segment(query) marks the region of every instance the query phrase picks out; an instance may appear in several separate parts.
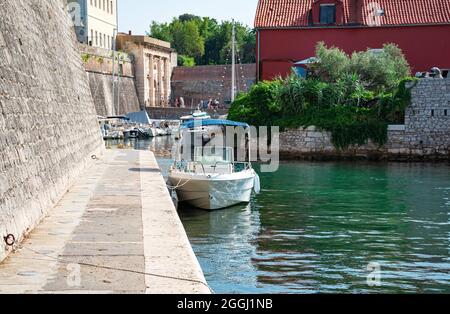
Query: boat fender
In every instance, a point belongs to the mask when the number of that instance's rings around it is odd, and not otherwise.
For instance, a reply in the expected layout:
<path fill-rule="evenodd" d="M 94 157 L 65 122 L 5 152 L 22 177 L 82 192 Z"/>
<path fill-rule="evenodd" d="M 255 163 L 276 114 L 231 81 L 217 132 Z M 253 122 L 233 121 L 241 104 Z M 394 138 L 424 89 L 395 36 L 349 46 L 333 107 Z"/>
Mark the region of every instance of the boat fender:
<path fill-rule="evenodd" d="M 260 179 L 259 175 L 257 174 L 255 174 L 254 183 L 254 190 L 256 194 L 259 194 L 261 192 Z"/>

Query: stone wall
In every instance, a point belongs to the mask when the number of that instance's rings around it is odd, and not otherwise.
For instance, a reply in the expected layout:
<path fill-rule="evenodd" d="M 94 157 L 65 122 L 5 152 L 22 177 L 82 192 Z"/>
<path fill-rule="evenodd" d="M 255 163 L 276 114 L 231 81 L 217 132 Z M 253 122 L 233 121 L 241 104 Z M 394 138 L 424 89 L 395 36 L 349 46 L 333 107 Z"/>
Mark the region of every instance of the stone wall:
<path fill-rule="evenodd" d="M 380 147 L 370 141 L 366 145 L 358 146 L 352 146 L 344 150 L 336 149 L 331 140 L 333 134 L 321 130 L 313 126 L 307 128 L 291 129 L 280 134 L 280 153 L 282 158 L 287 159 L 305 159 L 318 160 L 351 159 L 363 159 L 378 160 L 382 159 L 397 160 L 408 158 L 404 143 L 405 133 L 404 126 L 390 126 L 388 133 L 388 141 L 385 146 Z"/>
<path fill-rule="evenodd" d="M 116 98 L 119 94 L 119 104 L 115 99 L 114 106 L 112 99 L 112 85 L 113 79 L 112 75 L 104 74 L 93 72 L 87 72 L 90 88 L 95 105 L 97 114 L 101 116 L 110 116 L 127 114 L 127 113 L 140 111 L 140 106 L 136 91 L 135 82 L 134 78 L 128 77 L 121 77 L 118 86 L 116 83 L 115 91 Z"/>
<path fill-rule="evenodd" d="M 399 126 L 389 126 L 388 141 L 382 148 L 370 142 L 366 145 L 350 147 L 345 150 L 338 150 L 332 145 L 330 133 L 319 130 L 314 127 L 288 130 L 280 135 L 280 152 L 282 157 L 290 158 L 325 159 L 348 158 L 384 159 L 389 160 L 450 160 L 450 79 L 422 79 L 412 88 L 412 104 L 407 108 L 405 118 L 405 125 Z"/>
<path fill-rule="evenodd" d="M 172 78 L 172 100 L 183 96 L 186 107 L 196 107 L 201 101 L 205 101 L 210 98 L 219 100 L 221 104 L 228 104 L 231 99 L 231 65 L 212 65 L 210 66 L 182 67 L 175 68 Z M 239 85 L 237 87 L 239 91 L 247 91 L 256 81 L 256 64 L 243 64 L 236 67 L 236 74 Z"/>
<path fill-rule="evenodd" d="M 19 240 L 36 226 L 39 221 L 67 190 L 73 180 L 83 169 L 93 153 L 101 153 L 103 144 L 96 118 L 96 114 L 87 79 L 76 43 L 74 31 L 67 14 L 65 0 L 0 0 L 0 210 L 0 261 L 6 257 L 8 249 L 3 242 L 3 237 L 11 233 Z"/>
<path fill-rule="evenodd" d="M 95 105 L 97 114 L 101 116 L 109 116 L 118 115 L 140 111 L 140 106 L 135 83 L 133 57 L 123 52 L 118 53 L 114 69 L 115 77 L 117 80 L 117 73 L 121 72 L 119 83 L 115 85 L 115 96 L 119 95 L 119 104 L 116 97 L 113 105 L 112 95 L 113 73 L 113 52 L 110 50 L 88 46 L 83 44 L 79 44 L 79 48 L 82 58 L 84 66 L 88 76 L 91 91 Z"/>

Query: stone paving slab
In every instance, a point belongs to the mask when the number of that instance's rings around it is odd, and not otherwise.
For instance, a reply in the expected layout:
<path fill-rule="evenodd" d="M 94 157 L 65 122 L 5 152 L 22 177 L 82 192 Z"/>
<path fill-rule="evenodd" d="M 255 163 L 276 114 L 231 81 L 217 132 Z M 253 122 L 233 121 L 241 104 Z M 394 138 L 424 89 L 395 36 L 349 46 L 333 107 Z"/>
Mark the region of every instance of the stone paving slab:
<path fill-rule="evenodd" d="M 0 293 L 58 293 L 71 294 L 80 293 L 91 294 L 128 293 L 210 293 L 204 277 L 166 187 L 155 158 L 150 151 L 108 151 L 87 170 L 34 231 L 24 241 L 0 266 Z"/>

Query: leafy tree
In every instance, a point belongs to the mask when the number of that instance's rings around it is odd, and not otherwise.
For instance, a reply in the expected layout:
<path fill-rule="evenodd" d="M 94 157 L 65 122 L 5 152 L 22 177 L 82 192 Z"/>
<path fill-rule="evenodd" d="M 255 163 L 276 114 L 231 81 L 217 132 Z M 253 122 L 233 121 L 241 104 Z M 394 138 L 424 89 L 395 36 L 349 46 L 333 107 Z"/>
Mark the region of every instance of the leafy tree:
<path fill-rule="evenodd" d="M 178 53 L 188 57 L 194 58 L 196 64 L 200 65 L 219 64 L 231 63 L 231 44 L 232 24 L 229 20 L 219 23 L 215 19 L 207 17 L 201 17 L 190 14 L 183 14 L 169 23 L 158 23 L 153 21 L 150 26 L 149 36 L 159 39 L 171 42 Z M 239 58 L 242 63 L 252 63 L 256 61 L 255 51 L 256 41 L 255 31 L 240 23 L 236 23 L 236 41 L 237 51 Z"/>
<path fill-rule="evenodd" d="M 355 52 L 352 56 L 351 60 L 350 71 L 357 74 L 368 89 L 380 91 L 384 89 L 391 89 L 398 85 L 400 80 L 410 75 L 411 70 L 401 50 L 395 44 L 386 44 L 382 50 L 368 50 L 364 52 Z"/>
<path fill-rule="evenodd" d="M 171 27 L 172 26 L 167 23 L 158 23 L 154 21 L 151 24 L 150 29 L 151 29 L 150 33 L 151 37 L 165 41 L 170 42 L 174 41 L 173 40 L 172 31 L 171 32 Z M 149 35 L 149 33 L 146 34 Z"/>
<path fill-rule="evenodd" d="M 359 84 L 371 91 L 379 92 L 385 89 L 392 89 L 396 87 L 402 79 L 410 75 L 410 68 L 401 50 L 395 44 L 385 44 L 382 49 L 370 49 L 360 52 L 354 52 L 351 57 L 341 50 L 335 47 L 327 48 L 323 42 L 317 44 L 316 53 L 319 62 L 312 67 L 313 72 L 313 76 L 327 82 L 335 82 L 347 80 L 353 76 L 357 78 L 354 82 Z"/>
<path fill-rule="evenodd" d="M 186 14 L 188 13 L 184 14 L 183 14 L 178 17 L 179 21 L 183 23 L 193 21 L 200 20 L 201 18 L 197 16 L 192 14 Z"/>
<path fill-rule="evenodd" d="M 349 72 L 349 68 L 350 60 L 347 54 L 340 49 L 335 47 L 327 48 L 323 42 L 319 42 L 316 48 L 316 57 L 321 61 L 316 64 L 314 68 L 315 76 L 323 80 L 328 81 L 336 81 L 344 77 Z"/>
<path fill-rule="evenodd" d="M 197 24 L 193 21 L 190 21 L 183 23 L 179 21 L 174 21 L 172 27 L 172 39 L 173 46 L 179 54 L 185 55 L 196 58 L 201 57 L 204 53 L 204 42 L 203 38 L 201 38 Z"/>

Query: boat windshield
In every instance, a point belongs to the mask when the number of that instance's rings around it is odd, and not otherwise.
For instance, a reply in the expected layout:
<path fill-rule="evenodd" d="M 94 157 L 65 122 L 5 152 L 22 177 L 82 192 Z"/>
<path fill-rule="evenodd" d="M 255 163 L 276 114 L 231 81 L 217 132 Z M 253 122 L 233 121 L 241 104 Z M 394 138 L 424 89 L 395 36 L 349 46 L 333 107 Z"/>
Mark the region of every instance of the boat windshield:
<path fill-rule="evenodd" d="M 233 157 L 234 155 L 233 148 L 229 147 L 217 147 L 214 146 L 210 147 L 197 147 L 195 150 L 194 161 L 202 163 L 204 165 L 214 165 L 220 163 L 226 163 L 230 164 L 233 163 Z"/>

